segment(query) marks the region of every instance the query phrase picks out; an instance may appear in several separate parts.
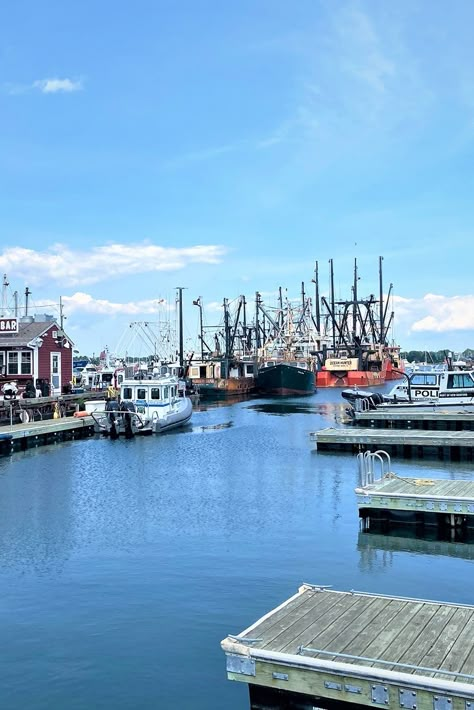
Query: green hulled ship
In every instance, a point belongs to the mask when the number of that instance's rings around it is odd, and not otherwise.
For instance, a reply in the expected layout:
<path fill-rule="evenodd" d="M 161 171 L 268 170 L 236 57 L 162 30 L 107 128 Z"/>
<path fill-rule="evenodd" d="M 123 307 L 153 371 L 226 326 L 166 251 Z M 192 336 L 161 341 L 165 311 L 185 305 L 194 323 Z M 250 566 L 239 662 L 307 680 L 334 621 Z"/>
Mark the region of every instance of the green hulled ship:
<path fill-rule="evenodd" d="M 314 372 L 303 362 L 275 362 L 269 361 L 259 368 L 257 378 L 257 388 L 261 393 L 281 396 L 298 395 L 309 395 L 314 393 L 315 389 L 315 379 Z"/>

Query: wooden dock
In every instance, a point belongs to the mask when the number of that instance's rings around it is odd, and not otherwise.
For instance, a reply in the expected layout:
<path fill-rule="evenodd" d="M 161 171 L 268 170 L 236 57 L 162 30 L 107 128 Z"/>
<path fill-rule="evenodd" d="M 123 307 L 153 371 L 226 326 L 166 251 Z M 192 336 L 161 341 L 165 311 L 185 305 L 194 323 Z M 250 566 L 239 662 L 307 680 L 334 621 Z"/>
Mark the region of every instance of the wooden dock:
<path fill-rule="evenodd" d="M 251 708 L 262 710 L 332 708 L 351 708 L 362 706 L 395 710 L 471 710 L 474 705 L 474 606 L 353 592 L 341 592 L 304 584 L 295 595 L 236 636 L 229 636 L 220 643 L 226 655 L 228 679 L 249 684 Z"/>
<path fill-rule="evenodd" d="M 355 489 L 360 517 L 368 520 L 372 518 L 383 519 L 402 520 L 455 528 L 474 527 L 474 481 L 429 479 L 401 477 L 389 472 L 383 478 L 359 487 Z"/>
<path fill-rule="evenodd" d="M 5 455 L 20 450 L 25 450 L 29 448 L 78 438 L 85 438 L 94 435 L 94 419 L 90 416 L 78 418 L 72 416 L 49 420 L 31 422 L 27 424 L 16 424 L 6 427 L 0 427 L 0 455 Z"/>
<path fill-rule="evenodd" d="M 379 430 L 368 428 L 351 427 L 353 428 L 327 428 L 314 433 L 310 436 L 315 440 L 318 451 L 345 451 L 353 453 L 376 449 L 382 449 L 400 457 L 411 458 L 437 458 L 442 460 L 465 461 L 473 461 L 474 441 L 474 431 L 457 431 L 449 432 L 387 429 Z"/>
<path fill-rule="evenodd" d="M 430 410 L 417 410 L 400 406 L 395 410 L 378 410 L 363 412 L 354 412 L 353 425 L 358 426 L 376 428 L 392 428 L 408 430 L 418 429 L 423 430 L 448 431 L 474 431 L 474 413 L 460 410 L 434 408 Z"/>

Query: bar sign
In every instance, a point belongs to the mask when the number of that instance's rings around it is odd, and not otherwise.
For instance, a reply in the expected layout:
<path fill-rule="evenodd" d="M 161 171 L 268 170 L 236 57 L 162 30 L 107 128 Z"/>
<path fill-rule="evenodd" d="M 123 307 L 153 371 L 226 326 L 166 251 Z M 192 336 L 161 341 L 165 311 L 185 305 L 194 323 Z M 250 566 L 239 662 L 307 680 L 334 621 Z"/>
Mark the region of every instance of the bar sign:
<path fill-rule="evenodd" d="M 0 333 L 18 333 L 18 318 L 0 318 Z"/>

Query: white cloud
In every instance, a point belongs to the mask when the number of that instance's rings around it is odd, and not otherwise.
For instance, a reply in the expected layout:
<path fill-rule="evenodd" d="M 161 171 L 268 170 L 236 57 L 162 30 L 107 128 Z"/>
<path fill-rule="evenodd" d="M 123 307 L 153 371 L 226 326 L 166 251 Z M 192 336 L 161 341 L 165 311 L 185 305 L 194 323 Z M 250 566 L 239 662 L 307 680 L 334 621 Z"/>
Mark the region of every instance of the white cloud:
<path fill-rule="evenodd" d="M 99 315 L 141 315 L 157 313 L 169 307 L 168 303 L 162 299 L 120 303 L 116 303 L 103 299 L 95 299 L 89 294 L 82 292 L 77 292 L 71 296 L 66 296 L 62 299 L 65 311 L 69 314 L 80 313 Z"/>
<path fill-rule="evenodd" d="M 82 80 L 72 80 L 68 78 L 61 79 L 59 78 L 50 78 L 46 79 L 38 80 L 33 83 L 32 87 L 40 90 L 41 92 L 46 94 L 63 92 L 67 93 L 82 90 L 83 86 Z"/>
<path fill-rule="evenodd" d="M 162 271 L 177 271 L 193 263 L 219 264 L 227 251 L 223 246 L 213 245 L 199 245 L 183 248 L 165 247 L 144 242 L 132 244 L 112 244 L 92 248 L 86 251 L 74 250 L 64 245 L 56 245 L 42 252 L 20 247 L 6 248 L 0 255 L 0 270 L 10 276 L 20 277 L 31 284 L 41 284 L 53 282 L 70 286 L 95 283 L 119 276 Z"/>
<path fill-rule="evenodd" d="M 452 296 L 446 296 L 434 294 L 427 294 L 419 299 L 410 299 L 398 297 L 394 297 L 395 315 L 398 331 L 400 327 L 403 323 L 409 332 L 418 333 L 444 333 L 456 331 L 474 331 L 474 295 Z"/>

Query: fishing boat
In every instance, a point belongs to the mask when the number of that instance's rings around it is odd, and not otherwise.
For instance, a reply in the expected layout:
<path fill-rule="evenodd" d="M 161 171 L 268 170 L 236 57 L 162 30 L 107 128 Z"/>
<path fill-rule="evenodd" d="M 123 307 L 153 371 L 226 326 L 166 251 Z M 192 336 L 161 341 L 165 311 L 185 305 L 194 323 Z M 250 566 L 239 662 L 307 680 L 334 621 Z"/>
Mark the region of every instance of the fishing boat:
<path fill-rule="evenodd" d="M 193 391 L 197 393 L 201 399 L 212 399 L 231 398 L 255 392 L 255 365 L 250 340 L 250 329 L 246 324 L 246 299 L 242 294 L 238 299 L 232 314 L 228 299 L 223 300 L 223 323 L 218 326 L 210 326 L 205 329 L 203 323 L 201 296 L 192 303 L 199 307 L 200 339 L 200 357 L 194 360 L 194 353 L 187 364 L 187 376 Z"/>
<path fill-rule="evenodd" d="M 388 337 L 395 313 L 388 314 L 392 285 L 385 300 L 383 292 L 382 267 L 383 258 L 379 256 L 379 283 L 380 293 L 378 298 L 372 294 L 365 298 L 358 298 L 359 281 L 357 259 L 354 263 L 354 280 L 351 299 L 336 301 L 334 295 L 334 275 L 332 258 L 330 262 L 330 298 L 321 297 L 322 304 L 325 310 L 321 317 L 326 324 L 325 331 L 326 340 L 319 355 L 321 366 L 317 374 L 317 387 L 371 387 L 383 384 L 387 381 L 401 379 L 404 375 L 404 362 L 400 355 L 400 346 L 388 343 Z"/>
<path fill-rule="evenodd" d="M 404 380 L 399 382 L 386 394 L 379 392 L 361 391 L 357 388 L 342 390 L 342 396 L 351 406 L 349 413 L 374 410 L 393 411 L 400 407 L 422 409 L 445 408 L 470 409 L 474 408 L 474 370 L 467 371 L 434 369 L 427 371 L 415 371 L 405 376 Z"/>
<path fill-rule="evenodd" d="M 306 297 L 303 284 L 301 299 L 298 305 L 288 300 L 284 303 L 281 288 L 279 290 L 278 306 L 274 308 L 264 307 L 260 294 L 257 293 L 256 324 L 256 331 L 258 338 L 257 358 L 259 362 L 256 385 L 260 394 L 281 396 L 300 395 L 309 395 L 315 393 L 315 374 L 317 366 L 317 360 L 314 354 L 320 347 L 319 335 L 311 318 L 311 301 Z"/>
<path fill-rule="evenodd" d="M 178 377 L 168 374 L 147 375 L 141 373 L 134 379 L 123 379 L 120 385 L 120 397 L 115 400 L 109 400 L 103 410 L 91 412 L 95 422 L 96 432 L 109 435 L 113 438 L 123 435 L 130 437 L 136 434 L 156 434 L 165 432 L 171 429 L 186 425 L 190 421 L 192 414 L 192 402 L 187 396 L 180 396 L 180 381 Z"/>
<path fill-rule="evenodd" d="M 304 361 L 278 360 L 268 360 L 261 365 L 258 371 L 257 380 L 257 389 L 262 393 L 270 395 L 283 396 L 298 395 L 307 395 L 314 394 L 315 390 L 315 378 L 314 371 L 309 363 Z"/>

